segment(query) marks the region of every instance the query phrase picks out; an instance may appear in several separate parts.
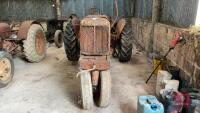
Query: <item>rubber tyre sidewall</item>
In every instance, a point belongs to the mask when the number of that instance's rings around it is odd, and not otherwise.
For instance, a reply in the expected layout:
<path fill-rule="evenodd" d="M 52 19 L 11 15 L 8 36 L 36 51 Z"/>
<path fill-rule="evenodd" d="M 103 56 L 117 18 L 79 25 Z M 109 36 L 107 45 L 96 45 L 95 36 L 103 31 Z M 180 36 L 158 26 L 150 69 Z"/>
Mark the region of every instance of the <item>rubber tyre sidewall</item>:
<path fill-rule="evenodd" d="M 92 89 L 91 74 L 88 72 L 83 72 L 82 74 L 81 72 L 80 79 L 80 84 L 81 98 L 82 108 L 86 110 L 88 110 L 92 109 L 94 103 L 93 100 L 93 93 Z"/>
<path fill-rule="evenodd" d="M 132 50 L 133 46 L 132 42 L 133 44 L 132 40 L 133 36 L 132 38 L 132 33 L 130 29 L 129 25 L 126 25 L 123 30 L 121 34 L 119 46 L 120 46 L 118 49 L 118 57 L 120 62 L 126 62 L 130 61 L 132 54 Z M 128 34 L 126 34 L 126 35 L 122 33 L 124 32 Z M 127 33 L 127 29 L 129 32 Z"/>
<path fill-rule="evenodd" d="M 69 22 L 66 26 L 66 30 L 64 32 L 64 40 L 63 38 L 64 42 L 65 52 L 67 57 L 69 61 L 78 61 L 80 57 L 80 45 L 77 37 L 73 29 L 73 27 L 71 21 L 69 21 Z"/>
<path fill-rule="evenodd" d="M 97 88 L 99 88 L 98 90 L 100 91 L 96 92 L 100 94 L 98 94 L 99 98 L 98 96 L 95 101 L 96 101 L 97 106 L 102 107 L 106 107 L 108 106 L 110 102 L 111 92 L 111 80 L 110 71 L 108 70 L 104 71 L 101 71 L 100 74 L 100 81 L 99 85 L 101 85 Z"/>
<path fill-rule="evenodd" d="M 14 74 L 15 66 L 14 68 L 14 63 L 11 55 L 8 53 L 4 51 L 0 51 L 0 59 L 5 58 L 9 60 L 11 65 L 11 73 L 9 77 L 10 78 L 5 81 L 1 81 L 0 79 L 0 88 L 2 88 L 8 85 L 12 80 Z"/>
<path fill-rule="evenodd" d="M 60 30 L 56 30 L 54 37 L 54 41 L 57 48 L 61 48 L 63 44 L 63 32 Z M 61 38 L 61 42 L 59 42 L 60 39 L 58 38 Z M 61 36 L 61 37 L 58 36 L 62 35 Z"/>
<path fill-rule="evenodd" d="M 23 41 L 24 53 L 25 56 L 28 61 L 33 62 L 39 62 L 45 58 L 46 54 L 46 39 L 45 34 L 42 27 L 41 26 L 37 24 L 33 24 L 29 29 L 27 37 L 27 39 Z M 43 41 L 44 45 L 43 43 L 44 46 L 44 50 L 42 54 L 40 55 L 37 53 L 36 48 L 36 33 L 39 31 L 41 31 L 43 35 L 44 39 L 43 38 L 44 42 Z"/>

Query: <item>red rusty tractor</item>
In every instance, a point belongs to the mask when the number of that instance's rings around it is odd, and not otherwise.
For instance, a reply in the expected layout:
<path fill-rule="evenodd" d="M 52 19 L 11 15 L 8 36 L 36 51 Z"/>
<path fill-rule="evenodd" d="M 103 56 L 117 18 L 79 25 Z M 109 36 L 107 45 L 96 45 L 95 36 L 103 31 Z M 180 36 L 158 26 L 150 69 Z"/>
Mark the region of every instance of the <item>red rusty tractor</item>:
<path fill-rule="evenodd" d="M 11 26 L 9 24 L 2 22 L 0 22 L 0 87 L 3 87 L 7 85 L 11 81 L 14 74 L 14 66 L 12 58 L 12 55 L 15 55 L 19 53 L 22 53 L 28 61 L 33 62 L 38 62 L 42 60 L 46 55 L 46 40 L 44 32 L 42 27 L 39 22 L 35 21 L 24 21 L 20 26 L 16 28 L 12 28 L 12 23 Z"/>
<path fill-rule="evenodd" d="M 111 94 L 111 87 L 110 64 L 110 47 L 113 47 L 113 56 L 118 57 L 120 62 L 126 62 L 130 60 L 132 52 L 132 33 L 129 25 L 126 19 L 117 19 L 118 13 L 117 1 L 115 0 L 116 12 L 117 16 L 113 22 L 110 21 L 107 16 L 98 14 L 93 8 L 91 13 L 83 19 L 84 20 L 79 21 L 78 17 L 73 14 L 69 17 L 69 22 L 64 33 L 64 41 L 65 49 L 67 56 L 68 60 L 75 61 L 79 60 L 80 64 L 81 71 L 77 74 L 80 75 L 80 81 L 81 101 L 83 109 L 91 109 L 94 101 L 98 107 L 104 107 L 108 106 Z"/>

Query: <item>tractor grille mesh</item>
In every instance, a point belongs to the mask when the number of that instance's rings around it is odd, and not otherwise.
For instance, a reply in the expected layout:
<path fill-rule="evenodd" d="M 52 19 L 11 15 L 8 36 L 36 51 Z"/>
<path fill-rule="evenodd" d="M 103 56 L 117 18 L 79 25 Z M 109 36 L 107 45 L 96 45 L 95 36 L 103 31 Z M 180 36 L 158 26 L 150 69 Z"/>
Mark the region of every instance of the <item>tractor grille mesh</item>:
<path fill-rule="evenodd" d="M 81 29 L 81 37 L 80 41 L 81 49 L 82 54 L 91 55 L 105 55 L 109 53 L 110 45 L 109 47 L 110 43 L 109 28 L 101 26 L 94 26 L 96 27 L 90 26 L 82 26 Z"/>

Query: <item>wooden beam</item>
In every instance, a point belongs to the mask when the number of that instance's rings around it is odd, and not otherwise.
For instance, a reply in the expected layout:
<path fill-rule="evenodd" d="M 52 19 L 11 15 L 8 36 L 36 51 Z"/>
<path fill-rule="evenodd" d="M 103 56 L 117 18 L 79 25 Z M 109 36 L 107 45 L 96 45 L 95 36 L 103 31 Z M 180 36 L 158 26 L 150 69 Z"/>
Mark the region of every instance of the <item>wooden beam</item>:
<path fill-rule="evenodd" d="M 149 41 L 148 50 L 148 55 L 150 55 L 150 53 L 154 52 L 153 48 L 154 42 L 153 44 L 154 40 L 154 27 L 157 22 L 159 22 L 160 14 L 160 0 L 153 0 L 152 15 L 152 24 L 150 37 Z"/>
<path fill-rule="evenodd" d="M 155 23 L 159 21 L 160 15 L 160 0 L 153 0 L 152 14 L 152 22 Z"/>
<path fill-rule="evenodd" d="M 54 0 L 54 4 L 55 16 L 58 20 L 59 19 L 61 18 L 61 1 L 59 0 Z"/>

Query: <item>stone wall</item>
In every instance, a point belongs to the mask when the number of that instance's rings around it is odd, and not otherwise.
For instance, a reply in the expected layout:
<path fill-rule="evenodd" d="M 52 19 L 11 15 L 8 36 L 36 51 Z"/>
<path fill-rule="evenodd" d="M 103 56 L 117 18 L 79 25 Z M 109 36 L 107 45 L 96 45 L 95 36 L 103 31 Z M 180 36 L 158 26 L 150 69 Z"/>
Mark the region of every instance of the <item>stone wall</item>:
<path fill-rule="evenodd" d="M 188 81 L 189 84 L 194 86 L 200 88 L 200 37 L 197 35 L 188 33 L 187 30 L 189 29 L 183 29 L 163 24 L 159 23 L 155 24 L 154 29 L 153 35 L 154 37 L 153 45 L 149 41 L 150 36 L 152 29 L 152 23 L 144 20 L 133 18 L 132 21 L 134 37 L 137 43 L 141 46 L 147 51 L 150 44 L 154 47 L 154 51 L 158 51 L 162 54 L 166 53 L 169 48 L 169 44 L 170 42 L 174 37 L 176 31 L 180 31 L 184 33 L 184 35 L 186 38 L 186 44 L 183 45 L 179 44 L 167 57 L 169 61 L 178 67 L 182 70 L 182 78 Z"/>

